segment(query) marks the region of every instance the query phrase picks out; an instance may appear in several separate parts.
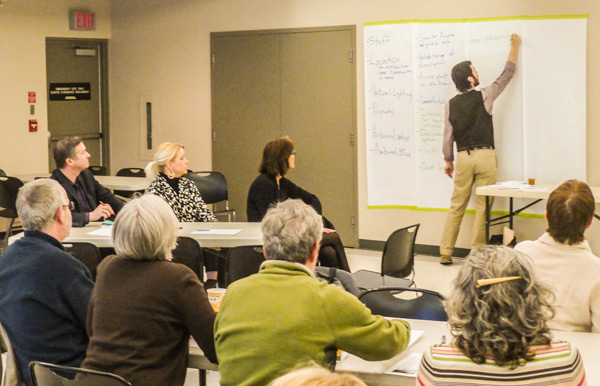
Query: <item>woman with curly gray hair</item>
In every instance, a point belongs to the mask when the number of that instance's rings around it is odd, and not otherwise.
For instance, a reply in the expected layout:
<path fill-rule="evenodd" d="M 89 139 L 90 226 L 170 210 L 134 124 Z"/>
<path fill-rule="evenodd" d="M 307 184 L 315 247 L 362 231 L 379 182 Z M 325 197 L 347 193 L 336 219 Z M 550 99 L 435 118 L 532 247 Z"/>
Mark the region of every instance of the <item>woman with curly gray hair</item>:
<path fill-rule="evenodd" d="M 450 329 L 454 339 L 452 343 L 433 346 L 424 353 L 418 375 L 419 385 L 513 385 L 586 385 L 585 374 L 579 351 L 567 342 L 554 341 L 546 322 L 554 315 L 549 300 L 553 295 L 546 287 L 535 281 L 529 259 L 526 255 L 504 246 L 485 246 L 472 251 L 454 282 L 453 292 L 446 301 Z"/>

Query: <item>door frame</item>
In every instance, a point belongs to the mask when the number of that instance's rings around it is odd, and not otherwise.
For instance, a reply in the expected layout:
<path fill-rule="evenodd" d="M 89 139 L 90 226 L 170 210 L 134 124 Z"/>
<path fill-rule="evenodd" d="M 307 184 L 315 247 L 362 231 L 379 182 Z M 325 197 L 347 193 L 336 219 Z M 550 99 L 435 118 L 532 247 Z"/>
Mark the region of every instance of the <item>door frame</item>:
<path fill-rule="evenodd" d="M 98 45 L 99 64 L 99 80 L 98 84 L 99 90 L 99 122 L 101 142 L 101 164 L 107 168 L 110 173 L 110 131 L 109 98 L 108 43 L 108 39 L 63 38 L 47 37 L 45 41 L 46 47 L 49 42 L 68 43 L 72 43 L 74 48 L 79 45 L 83 48 L 87 45 Z M 48 86 L 48 78 L 46 72 L 46 89 Z M 52 139 L 50 134 L 48 137 L 49 146 Z M 46 99 L 47 104 L 49 101 L 49 92 Z"/>

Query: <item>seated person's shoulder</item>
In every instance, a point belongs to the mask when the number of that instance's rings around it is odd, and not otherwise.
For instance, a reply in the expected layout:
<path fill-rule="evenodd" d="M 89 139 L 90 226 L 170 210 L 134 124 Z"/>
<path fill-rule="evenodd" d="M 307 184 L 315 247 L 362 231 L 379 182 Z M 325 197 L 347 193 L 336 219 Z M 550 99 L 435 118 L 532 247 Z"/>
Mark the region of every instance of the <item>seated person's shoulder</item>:
<path fill-rule="evenodd" d="M 251 185 L 251 189 L 255 189 L 264 188 L 272 186 L 275 186 L 275 180 L 266 173 L 260 173 L 254 180 Z"/>
<path fill-rule="evenodd" d="M 535 247 L 537 242 L 537 240 L 526 240 L 520 242 L 515 245 L 514 249 L 518 251 L 525 252 L 531 248 Z"/>

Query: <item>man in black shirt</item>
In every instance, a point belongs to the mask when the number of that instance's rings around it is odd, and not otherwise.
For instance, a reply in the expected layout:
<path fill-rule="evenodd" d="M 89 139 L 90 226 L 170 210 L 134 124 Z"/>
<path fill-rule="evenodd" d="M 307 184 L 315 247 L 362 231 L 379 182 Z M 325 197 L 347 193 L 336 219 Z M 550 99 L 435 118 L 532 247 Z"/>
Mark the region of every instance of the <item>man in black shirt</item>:
<path fill-rule="evenodd" d="M 78 227 L 85 226 L 88 222 L 102 220 L 116 214 L 123 207 L 124 202 L 118 198 L 108 189 L 97 182 L 92 173 L 88 170 L 90 154 L 86 150 L 84 143 L 80 137 L 65 137 L 56 144 L 53 153 L 57 168 L 52 173 L 51 178 L 57 180 L 66 191 L 69 199 L 74 205 L 72 212 L 73 226 Z"/>

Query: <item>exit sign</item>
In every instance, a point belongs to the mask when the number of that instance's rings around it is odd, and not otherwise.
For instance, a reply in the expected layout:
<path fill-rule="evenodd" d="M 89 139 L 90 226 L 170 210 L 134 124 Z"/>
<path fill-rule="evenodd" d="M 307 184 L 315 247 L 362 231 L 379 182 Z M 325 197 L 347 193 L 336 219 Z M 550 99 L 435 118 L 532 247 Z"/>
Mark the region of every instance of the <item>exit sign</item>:
<path fill-rule="evenodd" d="M 69 24 L 71 30 L 95 30 L 95 17 L 94 13 L 85 11 L 69 11 Z"/>

